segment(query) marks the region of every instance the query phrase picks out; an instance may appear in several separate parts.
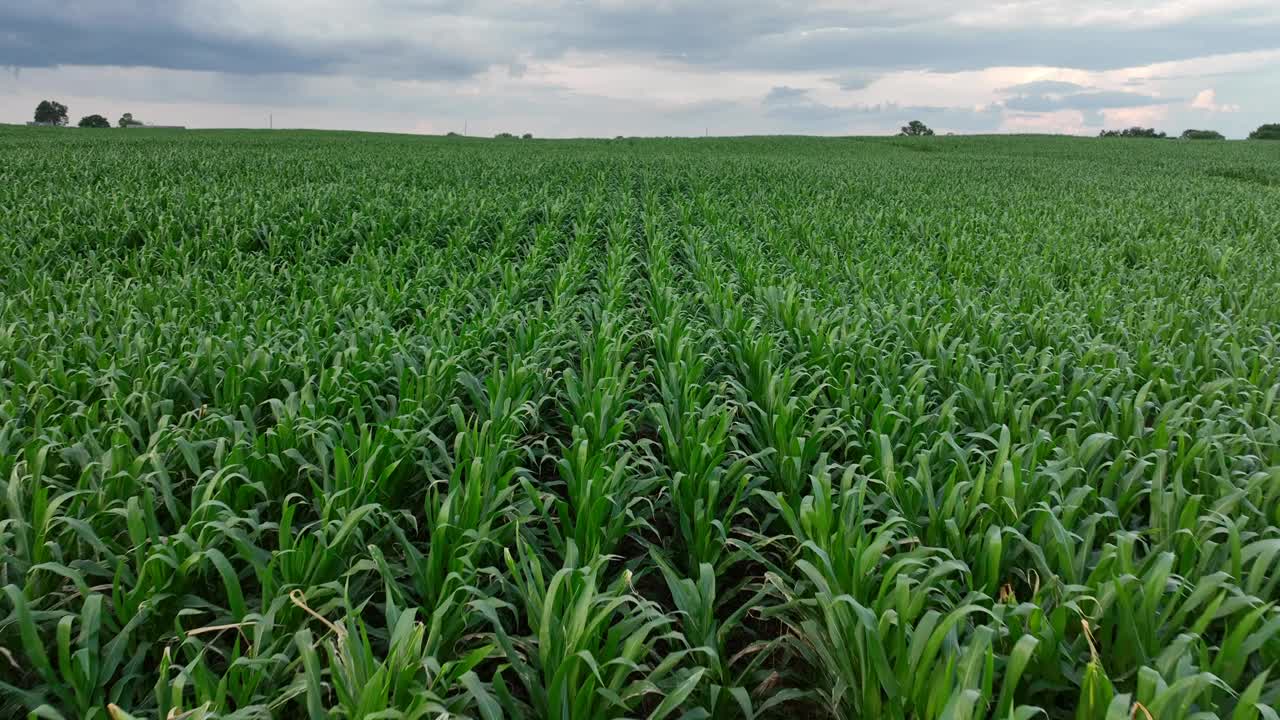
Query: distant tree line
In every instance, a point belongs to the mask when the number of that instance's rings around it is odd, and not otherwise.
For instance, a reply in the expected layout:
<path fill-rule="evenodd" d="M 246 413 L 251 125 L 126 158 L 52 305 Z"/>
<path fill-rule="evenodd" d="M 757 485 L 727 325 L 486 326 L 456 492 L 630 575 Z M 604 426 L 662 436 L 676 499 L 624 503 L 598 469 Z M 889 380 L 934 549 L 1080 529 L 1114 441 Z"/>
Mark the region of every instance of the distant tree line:
<path fill-rule="evenodd" d="M 1225 136 L 1219 132 L 1212 130 L 1187 129 L 1180 135 L 1181 139 L 1188 140 L 1226 140 Z"/>
<path fill-rule="evenodd" d="M 1109 138 L 1117 137 L 1126 138 L 1138 138 L 1163 139 L 1167 137 L 1166 133 L 1162 132 L 1158 132 L 1152 128 L 1145 128 L 1136 126 L 1122 130 L 1104 130 L 1100 133 L 1100 137 Z"/>
<path fill-rule="evenodd" d="M 1280 140 L 1280 123 L 1274 123 L 1263 125 L 1249 135 L 1249 139 L 1254 140 Z"/>
<path fill-rule="evenodd" d="M 1099 136 L 1106 138 L 1134 138 L 1165 139 L 1169 137 L 1166 133 L 1157 131 L 1153 128 L 1145 128 L 1136 126 L 1121 130 L 1103 130 Z M 1226 140 L 1225 136 L 1218 131 L 1203 129 L 1186 129 L 1178 138 L 1185 140 Z M 1280 124 L 1264 124 L 1248 136 L 1250 140 L 1280 140 Z"/>
<path fill-rule="evenodd" d="M 64 104 L 53 100 L 43 100 L 38 105 L 34 113 L 34 121 L 39 124 L 63 127 L 69 123 L 68 107 Z M 104 116 L 96 114 L 81 117 L 77 127 L 98 129 L 111 127 L 110 121 Z M 131 113 L 125 113 L 118 121 L 118 126 L 122 128 L 144 126 L 143 122 L 135 119 Z"/>
<path fill-rule="evenodd" d="M 508 132 L 501 132 L 494 135 L 494 139 L 505 140 L 519 139 L 530 140 L 534 137 L 532 133 L 526 133 L 521 136 Z M 455 131 L 448 131 L 446 137 L 454 138 L 463 137 L 465 136 Z"/>
<path fill-rule="evenodd" d="M 34 114 L 35 123 L 63 127 L 68 124 L 68 106 L 53 100 L 43 100 L 38 105 Z M 1099 136 L 1105 138 L 1130 138 L 1165 139 L 1169 137 L 1165 132 L 1137 126 L 1121 130 L 1102 130 Z M 913 120 L 900 129 L 899 136 L 912 137 L 934 136 L 935 132 L 920 120 Z M 1248 136 L 1250 140 L 1280 140 L 1280 123 L 1263 124 Z M 1179 137 L 1185 140 L 1225 140 L 1225 136 L 1215 130 L 1187 129 Z M 77 125 L 82 128 L 111 128 L 110 122 L 103 115 L 93 114 L 82 117 Z M 135 119 L 131 113 L 124 113 L 117 123 L 120 128 L 144 126 L 143 122 Z M 503 132 L 495 135 L 495 139 L 517 139 L 513 133 Z M 532 133 L 525 133 L 521 138 L 527 140 L 533 139 Z M 449 137 L 455 137 L 458 133 L 450 132 Z"/>

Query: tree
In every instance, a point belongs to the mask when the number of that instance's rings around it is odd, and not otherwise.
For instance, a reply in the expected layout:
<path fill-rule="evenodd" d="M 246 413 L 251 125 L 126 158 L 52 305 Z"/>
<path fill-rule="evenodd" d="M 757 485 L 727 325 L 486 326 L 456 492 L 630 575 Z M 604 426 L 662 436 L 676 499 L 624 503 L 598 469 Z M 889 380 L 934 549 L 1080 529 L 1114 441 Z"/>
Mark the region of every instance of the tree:
<path fill-rule="evenodd" d="M 495 139 L 513 139 L 516 137 L 512 133 L 508 132 L 502 132 L 495 135 Z"/>
<path fill-rule="evenodd" d="M 1263 124 L 1249 135 L 1249 140 L 1280 140 L 1280 123 Z"/>
<path fill-rule="evenodd" d="M 525 133 L 521 138 L 525 140 L 529 140 L 533 139 L 533 135 L 530 133 Z"/>
<path fill-rule="evenodd" d="M 1162 132 L 1158 132 L 1152 128 L 1144 128 L 1136 126 L 1119 131 L 1101 131 L 1100 137 L 1142 138 L 1159 139 L 1163 139 L 1167 137 L 1166 133 Z"/>
<path fill-rule="evenodd" d="M 110 128 L 111 125 L 108 119 L 101 115 L 93 114 L 81 118 L 77 126 L 83 128 Z"/>
<path fill-rule="evenodd" d="M 44 100 L 39 103 L 34 114 L 34 118 L 37 123 L 45 123 L 58 126 L 65 126 L 68 121 L 68 107 L 56 101 Z"/>
<path fill-rule="evenodd" d="M 1183 132 L 1180 137 L 1185 140 L 1225 140 L 1225 136 L 1218 132 L 1213 130 L 1206 130 L 1188 129 Z"/>
<path fill-rule="evenodd" d="M 907 125 L 902 127 L 899 135 L 912 137 L 923 136 L 933 136 L 935 132 L 922 122 L 917 120 L 913 120 Z"/>
<path fill-rule="evenodd" d="M 124 113 L 118 122 L 118 126 L 122 128 L 143 126 L 143 122 L 134 119 L 132 113 Z"/>

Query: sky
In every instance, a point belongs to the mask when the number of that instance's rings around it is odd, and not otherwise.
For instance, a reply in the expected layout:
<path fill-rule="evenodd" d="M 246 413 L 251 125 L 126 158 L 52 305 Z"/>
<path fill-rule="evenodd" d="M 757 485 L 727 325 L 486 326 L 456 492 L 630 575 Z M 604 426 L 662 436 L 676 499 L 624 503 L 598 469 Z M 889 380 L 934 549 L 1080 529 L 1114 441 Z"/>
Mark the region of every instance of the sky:
<path fill-rule="evenodd" d="M 425 133 L 531 133 L 539 137 L 785 134 L 890 134 L 914 118 L 941 132 L 1098 134 L 1098 130 L 1143 125 L 1176 134 L 1187 128 L 1209 128 L 1240 138 L 1262 123 L 1280 122 L 1280 3 L 1273 0 L 1011 0 L 1006 2 L 843 0 L 209 0 L 0 0 L 0 122 L 25 122 L 42 98 L 68 104 L 72 122 L 95 112 L 114 120 L 125 111 L 148 123 L 209 127 L 299 127 Z"/>

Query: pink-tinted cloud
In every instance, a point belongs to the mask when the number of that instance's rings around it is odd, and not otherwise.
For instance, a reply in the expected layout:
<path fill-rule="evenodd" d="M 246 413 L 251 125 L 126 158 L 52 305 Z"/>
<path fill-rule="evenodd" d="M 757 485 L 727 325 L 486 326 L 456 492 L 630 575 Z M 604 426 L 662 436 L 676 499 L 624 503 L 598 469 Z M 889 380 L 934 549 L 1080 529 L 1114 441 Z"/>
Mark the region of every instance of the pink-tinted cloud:
<path fill-rule="evenodd" d="M 1240 112 L 1240 106 L 1236 104 L 1221 104 L 1217 102 L 1215 90 L 1211 88 L 1204 90 L 1197 94 L 1191 103 L 1191 107 L 1198 110 L 1205 110 L 1211 112 Z"/>

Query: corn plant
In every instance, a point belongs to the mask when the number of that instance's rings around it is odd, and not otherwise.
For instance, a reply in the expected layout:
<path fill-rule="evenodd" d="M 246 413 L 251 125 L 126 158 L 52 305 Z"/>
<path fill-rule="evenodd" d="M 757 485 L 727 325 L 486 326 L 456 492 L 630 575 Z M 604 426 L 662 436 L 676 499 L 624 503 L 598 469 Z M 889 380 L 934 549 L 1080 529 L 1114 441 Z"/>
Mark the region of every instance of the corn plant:
<path fill-rule="evenodd" d="M 924 145 L 879 138 L 643 139 L 522 143 L 343 133 L 54 134 L 4 126 L 0 132 L 0 718 L 691 717 L 1113 718 L 1274 720 L 1280 703 L 1280 327 L 1276 146 L 1108 143 L 1053 137 L 939 137 Z"/>

